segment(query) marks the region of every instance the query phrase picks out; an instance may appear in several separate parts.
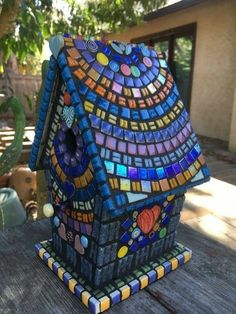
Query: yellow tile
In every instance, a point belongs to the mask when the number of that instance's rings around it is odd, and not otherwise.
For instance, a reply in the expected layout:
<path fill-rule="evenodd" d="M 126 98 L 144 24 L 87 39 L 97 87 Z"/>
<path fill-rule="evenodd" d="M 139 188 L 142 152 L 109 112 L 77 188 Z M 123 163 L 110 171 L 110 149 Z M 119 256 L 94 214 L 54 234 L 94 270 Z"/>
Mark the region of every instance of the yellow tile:
<path fill-rule="evenodd" d="M 100 311 L 102 312 L 110 308 L 110 299 L 106 296 L 102 297 L 100 300 L 99 298 L 100 304 Z"/>
<path fill-rule="evenodd" d="M 191 175 L 189 171 L 187 169 L 184 173 L 184 178 L 185 176 L 186 180 L 189 180 L 191 177 Z"/>
<path fill-rule="evenodd" d="M 63 170 L 60 176 L 61 179 L 64 183 L 65 181 L 67 178 L 68 177 L 64 174 Z"/>
<path fill-rule="evenodd" d="M 53 264 L 55 261 L 51 256 L 48 260 L 48 266 L 52 271 L 53 267 Z"/>
<path fill-rule="evenodd" d="M 87 186 L 87 183 L 85 174 L 83 174 L 80 178 L 81 186 L 83 187 Z"/>
<path fill-rule="evenodd" d="M 146 275 L 144 275 L 139 278 L 140 284 L 140 289 L 142 289 L 148 286 L 148 276 Z"/>
<path fill-rule="evenodd" d="M 72 278 L 73 279 L 69 279 L 69 289 L 74 295 L 75 291 L 75 287 L 77 283 L 77 281 L 76 280 Z"/>
<path fill-rule="evenodd" d="M 62 267 L 61 266 L 58 270 L 58 276 L 63 282 L 63 274 L 65 273 L 65 269 Z"/>
<path fill-rule="evenodd" d="M 163 277 L 165 273 L 165 270 L 163 266 L 159 266 L 155 268 L 155 269 L 157 273 L 157 279 L 159 279 Z"/>
<path fill-rule="evenodd" d="M 119 187 L 118 183 L 118 179 L 116 178 L 113 179 L 114 189 L 118 189 Z"/>
<path fill-rule="evenodd" d="M 194 163 L 194 166 L 197 168 L 195 169 L 199 169 L 201 167 L 200 163 L 196 160 Z"/>
<path fill-rule="evenodd" d="M 188 170 L 190 171 L 192 178 L 196 173 L 197 171 L 194 166 L 195 165 L 191 165 Z"/>
<path fill-rule="evenodd" d="M 175 195 L 169 195 L 168 197 L 167 195 L 167 200 L 170 201 L 172 201 L 174 199 Z"/>
<path fill-rule="evenodd" d="M 177 258 L 173 257 L 175 258 L 170 259 L 169 261 L 171 262 L 172 266 L 172 270 L 176 270 L 174 269 L 178 268 L 178 262 Z"/>
<path fill-rule="evenodd" d="M 97 81 L 98 80 L 100 75 L 99 74 L 99 73 L 92 68 L 88 71 L 88 75 L 95 81 Z"/>
<path fill-rule="evenodd" d="M 184 106 L 183 102 L 180 100 L 179 100 L 177 104 L 178 105 L 181 110 Z"/>
<path fill-rule="evenodd" d="M 124 286 L 120 288 L 121 294 L 121 300 L 123 300 L 127 299 L 130 295 L 130 287 L 127 285 Z"/>
<path fill-rule="evenodd" d="M 117 118 L 116 116 L 110 114 L 108 119 L 110 123 L 116 124 Z"/>
<path fill-rule="evenodd" d="M 130 191 L 131 187 L 130 180 L 128 179 L 120 179 L 120 189 L 123 191 Z"/>
<path fill-rule="evenodd" d="M 149 126 L 151 130 L 156 130 L 156 126 L 154 121 L 150 121 L 152 122 L 149 122 Z"/>
<path fill-rule="evenodd" d="M 56 166 L 57 164 L 57 160 L 56 155 L 52 155 L 51 158 L 53 165 Z"/>
<path fill-rule="evenodd" d="M 184 257 L 184 263 L 188 262 L 191 258 L 191 254 L 192 256 L 191 252 L 185 252 L 183 253 Z"/>
<path fill-rule="evenodd" d="M 58 163 L 56 166 L 56 171 L 59 177 L 60 177 L 60 176 L 62 172 L 62 170 L 60 166 L 59 165 Z"/>
<path fill-rule="evenodd" d="M 88 307 L 88 303 L 89 299 L 91 296 L 91 294 L 87 291 L 83 291 L 81 295 L 82 297 L 82 303 L 87 307 Z"/>
<path fill-rule="evenodd" d="M 163 121 L 160 119 L 155 121 L 157 122 L 156 123 L 159 128 L 163 127 L 164 125 Z"/>
<path fill-rule="evenodd" d="M 87 101 L 85 101 L 84 104 L 85 110 L 88 112 L 93 112 L 94 106 L 93 104 Z"/>
<path fill-rule="evenodd" d="M 178 186 L 177 181 L 176 182 L 175 178 L 173 178 L 169 180 L 171 187 L 174 188 Z"/>
<path fill-rule="evenodd" d="M 163 120 L 166 125 L 170 123 L 170 120 L 168 116 L 165 116 L 164 115 Z"/>
<path fill-rule="evenodd" d="M 38 255 L 39 255 L 42 260 L 43 258 L 43 254 L 47 251 L 43 248 L 42 247 L 39 251 Z"/>
<path fill-rule="evenodd" d="M 122 119 L 120 119 L 120 126 L 124 128 L 127 128 L 128 126 L 128 122 L 126 120 Z"/>
<path fill-rule="evenodd" d="M 138 127 L 137 122 L 132 122 L 134 121 L 130 122 L 131 126 L 131 129 L 134 130 L 138 130 Z"/>
<path fill-rule="evenodd" d="M 76 188 L 80 188 L 81 186 L 80 177 L 76 177 L 74 180 Z"/>

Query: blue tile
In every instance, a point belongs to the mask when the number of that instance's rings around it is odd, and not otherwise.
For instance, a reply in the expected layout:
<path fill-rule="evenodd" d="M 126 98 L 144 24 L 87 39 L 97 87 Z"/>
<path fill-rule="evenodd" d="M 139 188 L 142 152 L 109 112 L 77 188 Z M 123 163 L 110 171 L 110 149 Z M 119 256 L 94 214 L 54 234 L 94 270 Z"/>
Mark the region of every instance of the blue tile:
<path fill-rule="evenodd" d="M 128 217 L 122 224 L 121 226 L 125 229 L 127 229 L 133 224 L 133 220 Z"/>
<path fill-rule="evenodd" d="M 156 282 L 157 276 L 156 271 L 154 270 L 152 270 L 148 272 L 147 275 L 149 278 L 149 284 L 154 282 L 155 280 Z"/>
<path fill-rule="evenodd" d="M 123 243 L 127 243 L 130 239 L 131 238 L 129 232 L 126 232 L 123 234 L 122 235 L 120 238 L 120 242 Z"/>
<path fill-rule="evenodd" d="M 184 256 L 181 254 L 175 257 L 179 260 L 178 261 L 179 266 L 183 265 L 184 263 Z"/>
<path fill-rule="evenodd" d="M 78 283 L 75 287 L 75 295 L 80 298 L 81 298 L 81 294 L 84 290 L 84 288 L 79 284 Z"/>
<path fill-rule="evenodd" d="M 92 297 L 91 297 L 88 302 L 88 307 L 90 311 L 92 314 L 96 314 L 100 313 L 100 303 L 96 298 Z"/>
<path fill-rule="evenodd" d="M 131 294 L 137 293 L 140 289 L 140 284 L 138 280 L 136 279 L 135 279 L 129 283 L 129 285 L 131 288 Z"/>
<path fill-rule="evenodd" d="M 58 273 L 58 269 L 61 267 L 59 263 L 58 262 L 54 262 L 52 266 L 53 266 L 53 271 L 56 275 Z"/>
<path fill-rule="evenodd" d="M 109 294 L 111 295 L 109 295 L 112 302 L 112 305 L 114 305 L 120 302 L 121 300 L 121 295 L 120 291 L 116 290 L 113 292 Z"/>
<path fill-rule="evenodd" d="M 164 262 L 162 265 L 165 269 L 165 274 L 169 273 L 172 269 L 171 263 L 168 261 Z"/>
<path fill-rule="evenodd" d="M 69 274 L 71 273 L 65 272 L 63 275 L 63 279 L 64 283 L 68 286 L 69 282 L 69 278 L 70 279 L 73 277 Z"/>

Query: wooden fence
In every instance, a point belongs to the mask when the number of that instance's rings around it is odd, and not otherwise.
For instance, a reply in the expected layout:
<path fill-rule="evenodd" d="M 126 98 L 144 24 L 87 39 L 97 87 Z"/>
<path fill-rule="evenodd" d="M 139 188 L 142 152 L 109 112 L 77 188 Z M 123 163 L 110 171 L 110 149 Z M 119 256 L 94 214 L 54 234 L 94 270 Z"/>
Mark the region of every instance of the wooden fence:
<path fill-rule="evenodd" d="M 25 96 L 26 94 L 35 104 L 35 97 L 37 93 L 39 90 L 41 83 L 41 76 L 20 75 L 14 74 L 9 74 L 9 77 L 11 82 L 11 86 L 14 90 L 14 94 L 19 98 L 22 103 L 23 104 L 27 120 L 33 120 L 33 119 L 35 115 L 35 108 L 32 109 L 34 110 L 30 110 L 27 100 Z M 6 79 L 0 76 L 0 92 L 3 88 L 3 86 L 9 84 Z M 11 113 L 9 111 L 9 113 L 2 115 L 0 115 L 0 119 L 7 119 L 13 117 Z M 1 96 L 0 99 L 0 103 L 4 100 L 5 96 Z"/>

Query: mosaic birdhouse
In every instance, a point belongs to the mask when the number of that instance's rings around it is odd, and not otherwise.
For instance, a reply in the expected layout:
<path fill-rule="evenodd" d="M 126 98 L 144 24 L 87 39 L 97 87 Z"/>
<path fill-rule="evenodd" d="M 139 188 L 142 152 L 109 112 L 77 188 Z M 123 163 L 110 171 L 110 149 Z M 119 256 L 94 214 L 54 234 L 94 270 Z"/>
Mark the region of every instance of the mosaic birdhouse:
<path fill-rule="evenodd" d="M 36 245 L 36 251 L 48 266 L 89 309 L 93 313 L 100 313 L 132 295 L 189 260 L 191 256 L 191 251 L 175 241 L 176 230 L 184 200 L 184 194 L 188 189 L 209 180 L 209 173 L 185 109 L 172 76 L 168 68 L 164 55 L 143 44 L 127 44 L 114 41 L 85 40 L 81 37 L 74 39 L 68 36 L 55 36 L 50 43 L 52 54 L 44 83 L 30 164 L 32 170 L 44 169 L 46 178 L 48 193 L 48 202 L 44 208 L 45 215 L 50 216 L 52 232 L 52 239 Z"/>

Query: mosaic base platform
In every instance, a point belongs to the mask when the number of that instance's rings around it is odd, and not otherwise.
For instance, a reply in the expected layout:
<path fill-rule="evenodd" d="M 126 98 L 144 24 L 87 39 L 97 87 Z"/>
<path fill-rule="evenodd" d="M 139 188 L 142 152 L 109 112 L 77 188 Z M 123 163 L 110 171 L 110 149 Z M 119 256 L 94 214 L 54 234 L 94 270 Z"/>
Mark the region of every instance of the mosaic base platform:
<path fill-rule="evenodd" d="M 128 298 L 133 294 L 138 292 L 149 285 L 190 260 L 192 254 L 191 250 L 176 242 L 176 246 L 155 261 L 150 262 L 126 276 L 116 280 L 100 289 L 95 289 L 88 285 L 84 279 L 72 271 L 71 267 L 68 267 L 65 262 L 60 259 L 52 249 L 50 240 L 35 244 L 36 253 L 55 274 L 62 280 L 72 293 L 76 295 L 89 310 L 91 313 L 96 314 L 104 312 L 114 305 Z"/>

